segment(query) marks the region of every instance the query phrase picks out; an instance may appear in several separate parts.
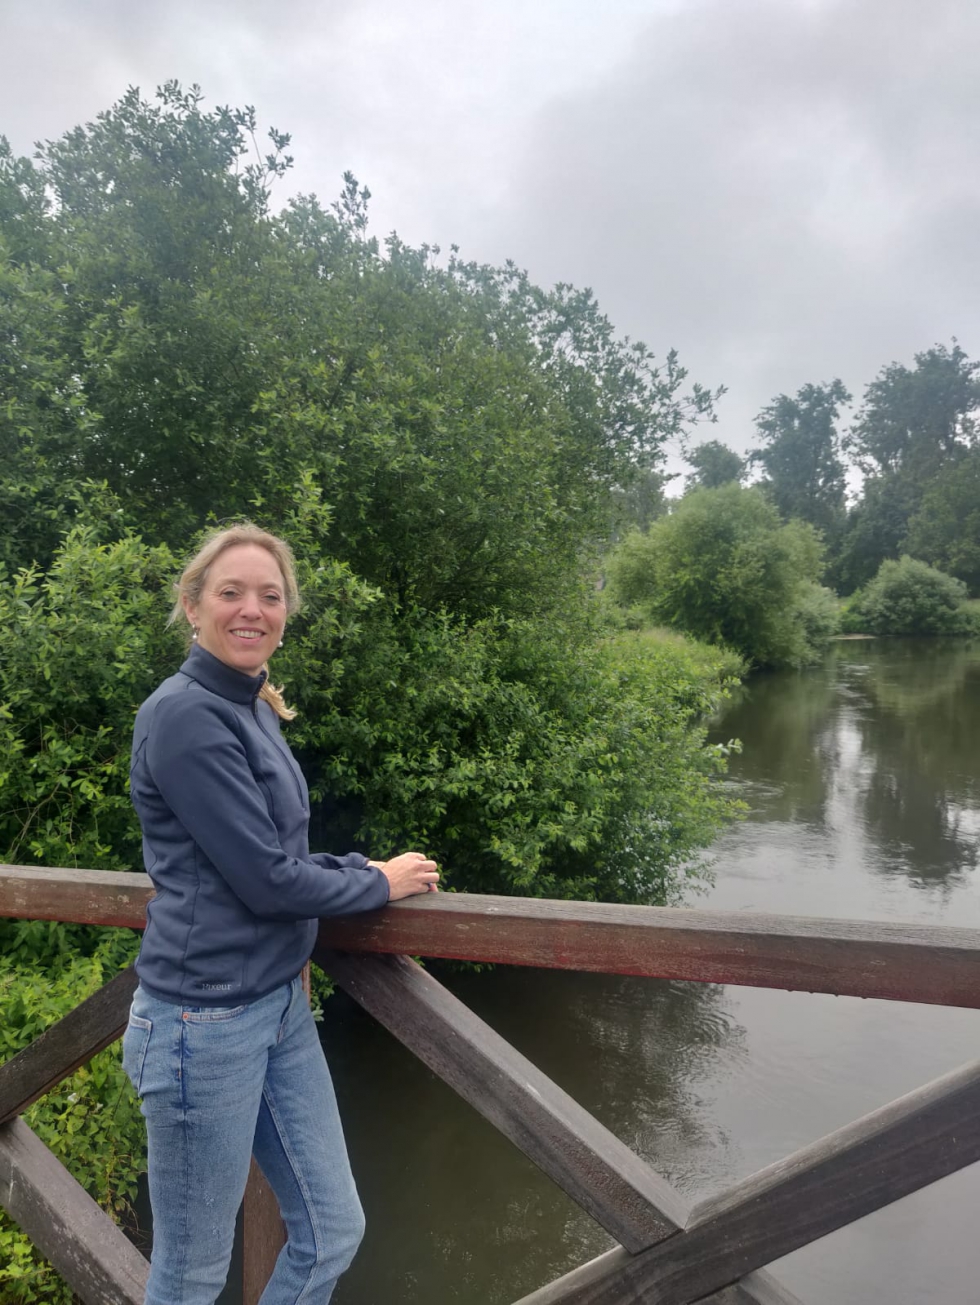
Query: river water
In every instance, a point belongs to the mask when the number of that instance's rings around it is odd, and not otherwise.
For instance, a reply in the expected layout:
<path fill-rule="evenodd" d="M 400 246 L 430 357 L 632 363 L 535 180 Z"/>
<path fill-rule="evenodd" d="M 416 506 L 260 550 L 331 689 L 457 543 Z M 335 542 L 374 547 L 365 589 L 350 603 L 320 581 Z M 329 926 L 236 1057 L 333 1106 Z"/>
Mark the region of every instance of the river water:
<path fill-rule="evenodd" d="M 819 669 L 754 678 L 714 727 L 716 739 L 740 738 L 728 781 L 751 809 L 712 849 L 713 881 L 687 905 L 796 914 L 980 926 L 980 644 L 857 640 L 840 642 Z M 895 1097 L 980 1055 L 980 1012 L 794 993 L 500 967 L 489 973 L 439 974 L 461 997 L 692 1200 L 707 1196 Z M 323 1037 L 336 1082 L 370 1229 L 361 1254 L 335 1295 L 336 1305 L 505 1305 L 610 1246 L 609 1239 L 508 1143 L 348 999 L 329 1002 Z M 808 1305 L 973 1305 L 980 1300 L 980 1165 L 961 1172 L 779 1262 L 773 1270 Z"/>

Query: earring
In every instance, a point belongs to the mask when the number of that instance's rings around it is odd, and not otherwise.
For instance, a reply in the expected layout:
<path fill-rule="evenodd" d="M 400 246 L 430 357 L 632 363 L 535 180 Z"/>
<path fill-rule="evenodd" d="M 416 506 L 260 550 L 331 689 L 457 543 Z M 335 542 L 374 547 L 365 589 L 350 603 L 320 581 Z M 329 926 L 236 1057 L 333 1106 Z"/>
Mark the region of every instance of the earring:
<path fill-rule="evenodd" d="M 281 648 L 284 644 L 284 640 L 281 638 L 279 641 L 278 646 Z"/>
<path fill-rule="evenodd" d="M 198 636 L 199 628 L 193 625 L 192 630 L 192 641 L 198 641 Z"/>

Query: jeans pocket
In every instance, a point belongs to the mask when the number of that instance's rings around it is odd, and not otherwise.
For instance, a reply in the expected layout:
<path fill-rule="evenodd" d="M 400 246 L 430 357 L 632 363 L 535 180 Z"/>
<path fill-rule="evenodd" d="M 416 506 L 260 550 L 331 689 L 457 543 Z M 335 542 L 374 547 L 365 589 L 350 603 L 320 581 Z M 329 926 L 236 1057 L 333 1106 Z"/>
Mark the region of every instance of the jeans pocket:
<path fill-rule="evenodd" d="M 137 1095 L 141 1095 L 143 1072 L 145 1060 L 153 1025 L 151 1020 L 130 1013 L 129 1023 L 123 1037 L 123 1048 L 122 1065 Z"/>
<path fill-rule="evenodd" d="M 210 1023 L 221 1022 L 237 1018 L 249 1009 L 248 1003 L 233 1008 L 203 1007 L 196 1008 L 184 1007 L 182 1011 L 182 1017 L 184 1021 L 194 1023 Z"/>

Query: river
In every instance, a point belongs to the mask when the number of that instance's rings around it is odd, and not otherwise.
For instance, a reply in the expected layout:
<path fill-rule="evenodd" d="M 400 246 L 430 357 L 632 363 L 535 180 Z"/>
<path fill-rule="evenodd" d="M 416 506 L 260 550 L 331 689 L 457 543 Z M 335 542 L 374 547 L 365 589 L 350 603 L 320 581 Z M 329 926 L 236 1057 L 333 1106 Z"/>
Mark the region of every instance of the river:
<path fill-rule="evenodd" d="M 755 677 L 715 724 L 714 737 L 743 741 L 728 781 L 750 807 L 747 819 L 724 834 L 711 851 L 714 880 L 687 904 L 786 913 L 980 926 L 980 645 L 846 640 L 813 671 Z M 441 974 L 459 995 L 691 1199 L 702 1198 L 978 1054 L 980 1012 L 803 994 L 499 967 L 491 973 Z M 323 1030 L 370 1226 L 365 1246 L 335 1295 L 336 1305 L 505 1305 L 610 1245 L 608 1238 L 485 1122 L 345 997 L 331 1001 Z M 774 1271 L 808 1305 L 973 1305 L 980 1297 L 980 1240 L 975 1231 L 980 1185 L 977 1165 L 782 1260 Z"/>

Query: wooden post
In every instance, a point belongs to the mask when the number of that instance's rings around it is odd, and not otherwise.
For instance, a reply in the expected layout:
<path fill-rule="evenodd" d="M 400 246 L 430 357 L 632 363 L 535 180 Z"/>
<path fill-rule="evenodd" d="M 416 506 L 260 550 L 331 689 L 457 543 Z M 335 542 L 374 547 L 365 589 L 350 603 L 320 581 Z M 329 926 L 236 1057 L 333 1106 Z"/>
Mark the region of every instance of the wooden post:
<path fill-rule="evenodd" d="M 253 1158 L 243 1204 L 243 1244 L 242 1289 L 243 1305 L 256 1305 L 270 1277 L 279 1253 L 285 1242 L 285 1233 L 276 1199 L 266 1179 Z"/>

